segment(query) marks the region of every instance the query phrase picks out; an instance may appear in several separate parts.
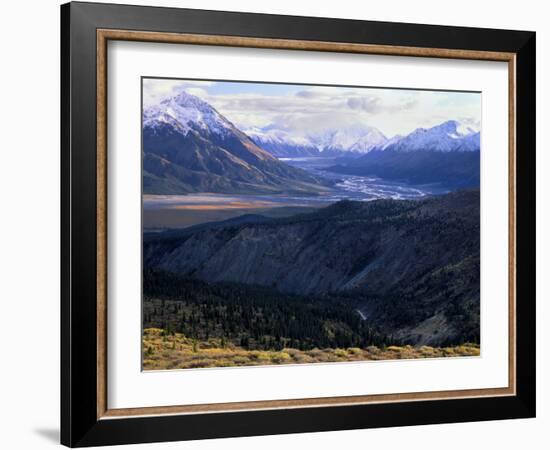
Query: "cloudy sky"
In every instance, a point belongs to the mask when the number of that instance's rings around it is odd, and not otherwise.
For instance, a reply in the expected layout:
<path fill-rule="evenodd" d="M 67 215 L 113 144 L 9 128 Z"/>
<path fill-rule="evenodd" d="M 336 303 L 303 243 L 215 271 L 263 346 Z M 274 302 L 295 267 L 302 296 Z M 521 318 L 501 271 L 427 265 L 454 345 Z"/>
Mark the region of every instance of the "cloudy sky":
<path fill-rule="evenodd" d="M 388 137 L 406 134 L 420 127 L 428 128 L 448 120 L 458 120 L 479 130 L 481 117 L 481 95 L 477 93 L 447 92 L 370 88 L 359 88 L 239 82 L 189 81 L 183 80 L 143 79 L 143 102 L 145 108 L 159 102 L 164 98 L 176 95 L 183 90 L 199 97 L 208 102 L 237 126 L 243 130 L 266 127 L 283 130 L 297 136 L 301 136 L 332 128 L 349 126 L 361 123 L 378 128 Z"/>

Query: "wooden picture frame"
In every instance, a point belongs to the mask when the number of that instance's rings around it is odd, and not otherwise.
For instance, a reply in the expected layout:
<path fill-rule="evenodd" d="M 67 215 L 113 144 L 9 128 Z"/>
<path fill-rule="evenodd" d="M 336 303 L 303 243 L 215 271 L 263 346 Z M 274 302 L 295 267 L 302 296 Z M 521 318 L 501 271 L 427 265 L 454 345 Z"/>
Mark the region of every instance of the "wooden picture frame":
<path fill-rule="evenodd" d="M 437 423 L 535 417 L 535 33 L 529 32 L 359 21 L 86 3 L 76 2 L 61 6 L 61 119 L 62 256 L 61 369 L 61 442 L 69 447 L 335 430 Z M 106 305 L 107 243 L 107 117 L 106 112 L 107 78 L 107 43 L 112 40 L 315 51 L 484 60 L 508 62 L 509 72 L 509 294 L 509 382 L 506 388 L 267 401 L 118 409 L 110 409 L 107 404 L 107 309 Z"/>

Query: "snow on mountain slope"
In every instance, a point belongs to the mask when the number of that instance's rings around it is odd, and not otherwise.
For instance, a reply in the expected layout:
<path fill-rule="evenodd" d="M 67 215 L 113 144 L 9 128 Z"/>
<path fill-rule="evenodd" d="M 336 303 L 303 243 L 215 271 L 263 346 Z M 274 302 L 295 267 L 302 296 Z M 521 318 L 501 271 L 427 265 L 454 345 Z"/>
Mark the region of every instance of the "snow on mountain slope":
<path fill-rule="evenodd" d="M 335 129 L 324 130 L 323 132 L 300 135 L 294 135 L 286 131 L 269 127 L 248 129 L 246 132 L 256 144 L 273 154 L 277 156 L 320 156 L 343 152 L 350 152 L 360 154 L 368 153 L 372 149 L 385 143 L 387 139 L 378 129 L 361 124 L 356 124 L 351 126 Z"/>
<path fill-rule="evenodd" d="M 252 193 L 279 193 L 283 192 L 306 193 L 316 193 L 327 188 L 325 183 L 313 176 L 299 169 L 287 165 L 260 147 L 208 103 L 190 94 L 183 92 L 174 97 L 166 99 L 156 105 L 143 110 L 143 180 L 144 192 L 152 194 L 179 194 L 191 192 Z"/>
<path fill-rule="evenodd" d="M 290 144 L 298 146 L 310 146 L 311 142 L 307 139 L 303 137 L 291 136 L 288 132 L 281 130 L 265 131 L 260 128 L 251 128 L 246 131 L 246 134 L 256 141 L 256 140 L 264 143 L 279 144 Z"/>
<path fill-rule="evenodd" d="M 387 139 L 377 128 L 359 124 L 335 130 L 331 130 L 319 136 L 313 136 L 312 139 L 321 151 L 331 150 L 336 151 L 348 151 L 360 153 L 368 153 L 371 149 L 384 143 Z"/>
<path fill-rule="evenodd" d="M 480 133 L 475 131 L 472 127 L 466 126 L 454 120 L 450 120 L 428 129 L 424 128 L 418 128 L 408 135 L 378 148 L 378 150 L 405 152 L 420 151 L 439 151 L 443 152 L 458 151 L 475 151 L 480 149 Z"/>
<path fill-rule="evenodd" d="M 361 176 L 372 176 L 403 181 L 413 184 L 425 184 L 436 183 L 449 189 L 455 189 L 479 186 L 480 174 L 480 133 L 472 129 L 463 127 L 456 121 L 448 121 L 428 129 L 419 128 L 403 138 L 396 137 L 389 140 L 386 144 L 376 148 L 358 158 L 351 159 L 326 169 L 333 172 Z"/>
<path fill-rule="evenodd" d="M 473 126 L 454 120 L 450 120 L 431 128 L 419 128 L 404 137 L 398 135 L 389 139 L 376 128 L 363 124 L 356 124 L 340 128 L 330 129 L 316 133 L 295 134 L 272 126 L 248 129 L 245 134 L 236 128 L 232 123 L 206 102 L 191 94 L 182 92 L 175 97 L 166 99 L 159 104 L 146 109 L 143 114 L 143 126 L 153 131 L 165 123 L 184 136 L 191 130 L 218 140 L 223 140 L 236 134 L 242 139 L 258 146 L 256 153 L 261 158 L 267 157 L 266 152 L 277 157 L 294 156 L 318 156 L 331 155 L 347 152 L 358 154 L 366 154 L 373 150 L 387 150 L 405 152 L 424 150 L 448 152 L 453 151 L 475 151 L 480 149 L 480 134 Z"/>
<path fill-rule="evenodd" d="M 192 129 L 204 131 L 213 134 L 223 135 L 235 128 L 232 123 L 220 114 L 210 105 L 197 97 L 182 91 L 180 94 L 175 97 L 165 99 L 159 104 L 146 109 L 143 114 L 143 127 L 154 127 L 158 124 L 165 123 L 173 126 L 184 135 Z"/>

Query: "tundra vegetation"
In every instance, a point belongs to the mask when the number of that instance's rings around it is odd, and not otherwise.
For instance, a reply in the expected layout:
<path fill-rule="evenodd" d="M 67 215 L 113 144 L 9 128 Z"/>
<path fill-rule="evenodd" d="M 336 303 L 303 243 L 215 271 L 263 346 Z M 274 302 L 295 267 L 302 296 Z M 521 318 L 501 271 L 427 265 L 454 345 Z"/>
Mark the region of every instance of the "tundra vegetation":
<path fill-rule="evenodd" d="M 347 362 L 373 360 L 387 360 L 454 357 L 461 356 L 480 356 L 479 344 L 467 343 L 462 345 L 443 347 L 420 346 L 416 347 L 410 345 L 398 346 L 379 346 L 371 345 L 364 348 L 355 347 L 339 348 L 313 348 L 306 350 L 284 347 L 280 350 L 253 350 L 239 346 L 222 338 L 211 338 L 206 341 L 200 341 L 187 337 L 182 333 L 170 332 L 157 328 L 146 328 L 143 334 L 143 370 L 161 370 L 245 366 L 276 365 L 310 363 Z"/>

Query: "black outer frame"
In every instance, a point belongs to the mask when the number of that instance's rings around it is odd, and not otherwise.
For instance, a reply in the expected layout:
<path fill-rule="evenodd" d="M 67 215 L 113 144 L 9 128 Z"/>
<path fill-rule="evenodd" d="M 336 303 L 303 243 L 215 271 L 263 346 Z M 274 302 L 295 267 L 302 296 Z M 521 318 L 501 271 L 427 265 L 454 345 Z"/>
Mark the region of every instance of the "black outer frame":
<path fill-rule="evenodd" d="M 534 417 L 536 409 L 535 388 L 535 36 L 532 32 L 272 15 L 73 2 L 61 6 L 61 408 L 61 444 L 73 447 L 321 431 Z M 96 189 L 96 32 L 98 28 L 288 39 L 505 52 L 516 53 L 516 142 L 517 242 L 516 371 L 517 395 L 513 396 L 287 409 L 109 419 L 97 419 Z"/>

